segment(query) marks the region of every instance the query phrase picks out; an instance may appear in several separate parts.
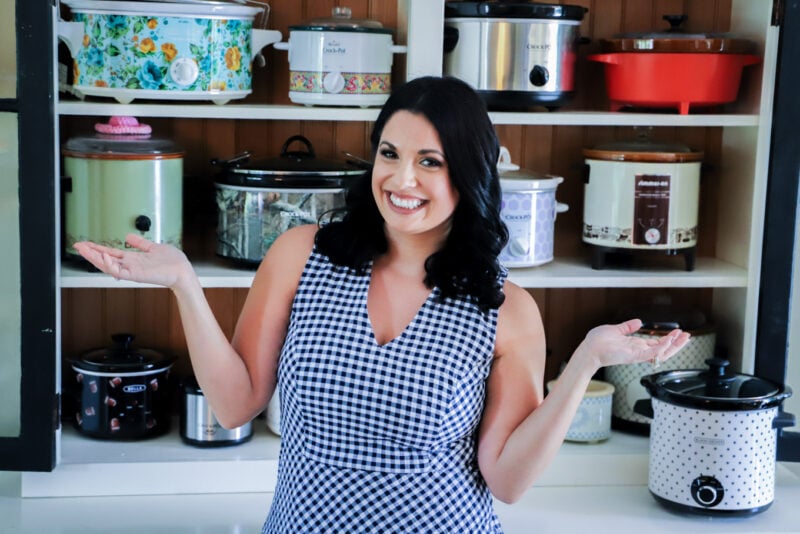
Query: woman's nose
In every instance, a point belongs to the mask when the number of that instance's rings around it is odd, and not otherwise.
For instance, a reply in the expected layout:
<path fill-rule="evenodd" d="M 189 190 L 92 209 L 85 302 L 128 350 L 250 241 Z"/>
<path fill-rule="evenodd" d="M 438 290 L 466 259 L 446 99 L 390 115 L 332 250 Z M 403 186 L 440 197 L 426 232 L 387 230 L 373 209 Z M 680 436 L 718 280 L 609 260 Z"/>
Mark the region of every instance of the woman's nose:
<path fill-rule="evenodd" d="M 407 188 L 411 188 L 417 186 L 417 180 L 413 162 L 405 162 L 399 166 L 395 175 L 395 180 L 400 187 Z"/>

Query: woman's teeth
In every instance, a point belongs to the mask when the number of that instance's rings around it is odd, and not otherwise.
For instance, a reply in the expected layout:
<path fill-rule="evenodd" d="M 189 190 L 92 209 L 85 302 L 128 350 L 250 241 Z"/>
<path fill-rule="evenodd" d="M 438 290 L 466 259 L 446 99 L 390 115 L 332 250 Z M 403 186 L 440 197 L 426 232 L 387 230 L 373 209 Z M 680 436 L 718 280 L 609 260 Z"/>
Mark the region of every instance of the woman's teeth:
<path fill-rule="evenodd" d="M 389 194 L 389 199 L 392 204 L 398 207 L 406 209 L 414 209 L 418 207 L 422 204 L 422 200 L 418 199 L 405 199 L 397 197 L 393 194 Z"/>

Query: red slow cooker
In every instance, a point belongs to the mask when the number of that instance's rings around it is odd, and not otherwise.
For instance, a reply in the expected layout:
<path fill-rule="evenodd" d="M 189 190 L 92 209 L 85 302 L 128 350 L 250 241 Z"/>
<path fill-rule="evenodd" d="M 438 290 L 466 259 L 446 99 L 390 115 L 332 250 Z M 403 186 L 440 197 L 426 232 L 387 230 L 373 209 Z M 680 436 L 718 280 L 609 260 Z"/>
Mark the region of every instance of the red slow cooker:
<path fill-rule="evenodd" d="M 686 15 L 666 15 L 662 17 L 672 25 L 668 31 L 637 34 L 625 34 L 601 42 L 604 54 L 590 55 L 588 59 L 605 64 L 606 87 L 612 110 L 616 111 L 627 106 L 650 108 L 677 108 L 681 114 L 688 114 L 691 108 L 719 105 L 735 101 L 738 95 L 743 67 L 760 63 L 761 58 L 754 54 L 756 44 L 751 41 L 715 33 L 683 33 L 679 27 L 686 19 Z"/>

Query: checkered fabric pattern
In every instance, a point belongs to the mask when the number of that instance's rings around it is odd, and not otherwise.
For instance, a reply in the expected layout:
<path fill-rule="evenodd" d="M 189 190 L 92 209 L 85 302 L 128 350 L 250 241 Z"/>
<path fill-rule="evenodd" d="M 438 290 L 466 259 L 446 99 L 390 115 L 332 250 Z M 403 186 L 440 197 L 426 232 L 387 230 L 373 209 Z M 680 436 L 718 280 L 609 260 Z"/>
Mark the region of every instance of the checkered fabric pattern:
<path fill-rule="evenodd" d="M 436 300 L 438 289 L 434 288 L 414 319 L 400 335 L 384 345 L 378 345 L 366 310 L 371 267 L 362 275 L 349 268 L 334 265 L 314 249 L 300 281 L 279 366 L 282 441 L 276 491 L 262 533 L 498 533 L 502 531 L 492 506 L 492 497 L 477 467 L 475 433 L 484 405 L 485 383 L 492 363 L 497 317 L 497 310 L 485 314 L 467 299 Z"/>

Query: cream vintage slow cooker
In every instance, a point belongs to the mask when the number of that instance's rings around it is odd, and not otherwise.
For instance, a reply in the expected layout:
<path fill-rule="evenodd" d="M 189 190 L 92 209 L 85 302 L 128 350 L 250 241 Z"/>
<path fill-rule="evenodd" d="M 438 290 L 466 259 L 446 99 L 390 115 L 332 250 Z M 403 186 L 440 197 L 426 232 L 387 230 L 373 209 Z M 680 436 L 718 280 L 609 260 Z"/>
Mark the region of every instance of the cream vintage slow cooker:
<path fill-rule="evenodd" d="M 697 233 L 702 153 L 678 143 L 660 143 L 646 139 L 615 142 L 583 150 L 588 171 L 585 187 L 582 240 L 592 247 L 592 268 L 601 269 L 605 266 L 606 253 L 622 251 L 657 251 L 667 254 L 683 253 L 686 270 L 694 270 Z"/>

